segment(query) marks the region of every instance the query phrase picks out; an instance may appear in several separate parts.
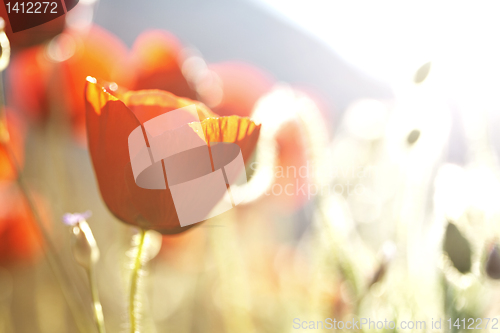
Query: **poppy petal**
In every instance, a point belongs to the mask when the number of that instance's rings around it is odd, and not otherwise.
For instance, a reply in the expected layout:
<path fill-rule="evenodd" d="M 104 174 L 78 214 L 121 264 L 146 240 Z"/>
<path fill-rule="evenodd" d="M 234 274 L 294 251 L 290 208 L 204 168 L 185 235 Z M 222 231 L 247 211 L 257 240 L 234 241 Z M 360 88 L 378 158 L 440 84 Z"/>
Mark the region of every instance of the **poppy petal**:
<path fill-rule="evenodd" d="M 210 110 L 202 103 L 185 98 L 178 97 L 171 93 L 166 91 L 156 90 L 143 90 L 139 91 L 130 91 L 124 94 L 121 97 L 124 102 L 134 113 L 141 123 L 143 123 L 151 119 L 170 111 L 194 104 L 198 112 L 198 116 L 200 120 L 210 117 L 216 117 L 217 115 Z"/>
<path fill-rule="evenodd" d="M 135 84 L 131 87 L 135 90 L 150 89 L 159 89 L 171 92 L 178 96 L 187 97 L 192 99 L 196 99 L 196 93 L 189 85 L 182 72 L 179 56 L 182 46 L 175 36 L 166 31 L 158 30 L 152 30 L 141 33 L 134 43 L 131 54 L 131 66 L 135 69 L 136 75 Z"/>
<path fill-rule="evenodd" d="M 128 138 L 131 132 L 141 124 L 133 112 L 121 101 L 106 91 L 102 83 L 89 77 L 86 88 L 87 126 L 88 146 L 102 197 L 110 211 L 118 218 L 126 223 L 148 229 L 153 229 L 165 234 L 170 233 L 177 233 L 188 228 L 181 228 L 177 216 L 169 188 L 161 190 L 144 189 L 136 185 L 131 166 L 128 143 Z"/>
<path fill-rule="evenodd" d="M 251 155 L 255 149 L 260 132 L 261 125 L 255 124 L 250 118 L 235 116 L 226 116 L 228 117 L 208 118 L 201 122 L 204 134 L 208 143 L 213 142 L 218 142 L 235 143 L 240 147 L 245 164 L 248 162 Z"/>
<path fill-rule="evenodd" d="M 128 136 L 140 123 L 132 112 L 120 101 L 105 91 L 101 85 L 88 81 L 86 88 L 86 112 L 88 147 L 92 160 L 100 191 L 104 201 L 113 214 L 126 223 L 134 224 L 139 214 L 133 205 L 125 180 L 127 175 L 126 167 L 130 168 L 130 161 L 128 147 Z"/>

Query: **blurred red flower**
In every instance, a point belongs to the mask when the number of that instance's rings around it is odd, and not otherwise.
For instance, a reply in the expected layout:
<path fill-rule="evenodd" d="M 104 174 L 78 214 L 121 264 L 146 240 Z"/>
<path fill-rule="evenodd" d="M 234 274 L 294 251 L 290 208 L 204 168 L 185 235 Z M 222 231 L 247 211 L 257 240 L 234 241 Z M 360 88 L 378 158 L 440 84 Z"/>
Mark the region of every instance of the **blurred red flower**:
<path fill-rule="evenodd" d="M 136 185 L 131 166 L 128 144 L 128 138 L 131 132 L 145 122 L 160 115 L 182 107 L 194 104 L 207 142 L 227 142 L 236 143 L 240 148 L 245 162 L 247 162 L 256 145 L 260 130 L 260 125 L 256 125 L 248 118 L 242 118 L 237 116 L 219 117 L 200 102 L 178 97 L 168 92 L 157 90 L 129 91 L 116 97 L 106 92 L 116 90 L 116 86 L 104 88 L 100 83 L 93 83 L 94 79 L 89 79 L 86 90 L 87 128 L 88 145 L 101 194 L 110 211 L 123 222 L 167 234 L 179 233 L 193 226 L 181 227 L 174 205 L 172 196 L 169 189 L 159 190 L 144 189 Z"/>
<path fill-rule="evenodd" d="M 279 207 L 284 211 L 292 211 L 300 208 L 307 201 L 309 196 L 307 189 L 311 174 L 311 165 L 308 164 L 308 159 L 307 155 L 308 149 L 304 135 L 304 129 L 302 124 L 296 120 L 292 120 L 283 124 L 276 134 L 276 140 L 278 148 L 278 154 L 275 169 L 274 182 L 269 193 L 278 203 L 277 207 Z"/>
<path fill-rule="evenodd" d="M 177 96 L 196 99 L 196 92 L 191 88 L 182 72 L 180 54 L 182 50 L 182 46 L 176 37 L 167 31 L 157 30 L 150 30 L 140 34 L 134 43 L 129 60 L 135 74 L 134 82 L 129 88 L 133 90 L 156 89 L 168 91 Z"/>
<path fill-rule="evenodd" d="M 46 55 L 44 46 L 35 46 L 22 51 L 13 57 L 8 68 L 8 82 L 7 91 L 8 103 L 16 110 L 27 116 L 29 120 L 38 121 L 45 121 L 49 114 L 49 105 L 47 88 L 50 80 L 50 75 L 53 71 L 54 63 L 50 62 Z"/>
<path fill-rule="evenodd" d="M 281 125 L 275 135 L 278 154 L 274 170 L 274 181 L 271 187 L 270 196 L 265 197 L 273 207 L 288 211 L 298 209 L 305 203 L 310 195 L 303 189 L 307 187 L 311 171 L 307 156 L 308 149 L 303 124 L 297 119 L 291 119 Z M 209 70 L 216 74 L 218 80 L 211 80 L 211 87 L 206 91 L 209 96 L 216 94 L 216 89 L 222 89 L 222 98 L 212 109 L 217 113 L 221 115 L 235 114 L 241 116 L 251 116 L 258 99 L 270 92 L 275 84 L 273 77 L 268 73 L 257 67 L 241 61 L 230 61 L 208 65 Z"/>
<path fill-rule="evenodd" d="M 244 62 L 234 61 L 229 62 L 223 62 L 209 65 L 209 68 L 219 77 L 222 91 L 222 98 L 219 104 L 213 107 L 213 111 L 221 115 L 227 115 L 250 116 L 254 106 L 258 99 L 271 90 L 275 82 L 271 75 L 257 67 Z"/>
<path fill-rule="evenodd" d="M 15 56 L 9 69 L 9 103 L 35 121 L 46 121 L 50 112 L 59 111 L 59 115 L 68 119 L 72 125 L 72 131 L 79 142 L 85 143 L 85 118 L 83 94 L 86 76 L 94 76 L 133 90 L 150 89 L 159 89 L 169 91 L 181 97 L 195 98 L 196 94 L 183 76 L 179 56 L 181 45 L 175 37 L 167 32 L 156 30 L 145 32 L 138 37 L 131 51 L 114 35 L 93 24 L 85 33 L 69 30 L 58 36 L 47 45 L 26 49 Z"/>
<path fill-rule="evenodd" d="M 18 262 L 36 259 L 41 253 L 42 236 L 37 228 L 32 215 L 26 202 L 15 184 L 10 182 L 4 182 L 0 184 L 0 265 L 6 265 Z"/>
<path fill-rule="evenodd" d="M 24 149 L 25 127 L 22 121 L 14 113 L 9 110 L 5 110 L 8 135 L 9 136 L 8 141 L 19 166 L 22 167 L 24 160 Z M 4 144 L 0 144 L 0 181 L 11 180 L 15 180 L 17 176 L 15 168 L 12 163 L 11 158 Z"/>
<path fill-rule="evenodd" d="M 70 118 L 77 136 L 83 143 L 85 140 L 85 101 L 84 94 L 86 79 L 87 76 L 93 76 L 127 85 L 128 77 L 123 74 L 127 53 L 127 48 L 116 36 L 97 26 L 92 26 L 88 33 L 84 35 L 77 33 L 67 35 L 74 40 L 76 49 L 74 54 L 64 61 L 60 62 L 60 75 L 62 76 L 63 88 L 67 102 L 66 106 L 70 114 Z M 71 48 L 72 45 L 61 46 Z M 65 42 L 71 44 L 71 39 Z"/>
<path fill-rule="evenodd" d="M 128 52 L 126 46 L 116 37 L 102 28 L 94 25 L 86 33 L 70 30 L 53 39 L 48 45 L 38 46 L 21 51 L 13 58 L 9 73 L 9 104 L 14 108 L 28 115 L 33 121 L 46 121 L 51 112 L 58 111 L 60 117 L 66 118 L 71 122 L 74 136 L 81 142 L 85 142 L 85 106 L 83 93 L 85 86 L 85 78 L 89 75 L 98 76 L 110 81 L 117 81 L 122 84 L 127 84 L 130 77 L 119 72 L 125 68 L 126 59 Z"/>
<path fill-rule="evenodd" d="M 288 211 L 300 208 L 307 201 L 308 193 L 302 189 L 307 187 L 310 172 L 307 160 L 307 145 L 302 124 L 295 118 L 284 123 L 275 135 L 278 154 L 274 170 L 275 178 L 271 189 L 277 189 L 269 195 L 274 198 L 271 204 L 284 210 Z M 209 65 L 209 69 L 215 73 L 219 79 L 222 90 L 222 98 L 219 104 L 213 107 L 214 112 L 222 115 L 235 114 L 241 116 L 250 116 L 258 100 L 263 96 L 271 91 L 275 83 L 271 75 L 259 68 L 247 63 L 238 61 L 230 61 Z M 268 195 L 265 200 L 270 200 Z"/>

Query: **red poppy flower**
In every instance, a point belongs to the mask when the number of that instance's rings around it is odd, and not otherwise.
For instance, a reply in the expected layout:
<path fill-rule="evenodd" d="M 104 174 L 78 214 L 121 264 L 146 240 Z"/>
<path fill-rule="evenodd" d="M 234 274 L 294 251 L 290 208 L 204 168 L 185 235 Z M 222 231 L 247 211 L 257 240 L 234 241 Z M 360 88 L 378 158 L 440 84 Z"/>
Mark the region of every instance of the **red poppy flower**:
<path fill-rule="evenodd" d="M 297 121 L 290 121 L 282 125 L 276 134 L 276 140 L 278 148 L 278 154 L 275 169 L 275 177 L 274 182 L 269 192 L 276 200 L 281 208 L 285 211 L 290 211 L 300 208 L 307 201 L 310 196 L 308 192 L 308 184 L 310 180 L 311 172 L 307 154 L 308 149 L 304 137 L 302 125 Z"/>
<path fill-rule="evenodd" d="M 48 93 L 47 89 L 54 64 L 45 56 L 45 46 L 36 46 L 24 50 L 18 53 L 13 58 L 10 64 L 8 72 L 8 99 L 9 103 L 15 110 L 20 112 L 27 116 L 30 120 L 38 122 L 43 121 L 49 116 L 49 110 Z"/>
<path fill-rule="evenodd" d="M 135 81 L 129 88 L 134 90 L 153 89 L 158 89 L 168 91 L 178 96 L 192 99 L 196 99 L 196 93 L 189 85 L 182 72 L 180 55 L 182 46 L 175 36 L 166 31 L 158 30 L 152 30 L 141 33 L 134 43 L 131 54 L 131 67 L 135 73 Z"/>
<path fill-rule="evenodd" d="M 83 92 L 85 87 L 85 78 L 89 75 L 101 77 L 106 80 L 128 85 L 131 76 L 119 71 L 124 67 L 128 53 L 126 46 L 116 37 L 102 28 L 94 25 L 84 33 L 70 30 L 58 36 L 47 45 L 30 48 L 19 52 L 13 59 L 9 72 L 9 100 L 11 106 L 30 116 L 35 121 L 46 120 L 51 111 L 59 111 L 70 120 L 73 127 L 73 132 L 79 141 L 84 141 L 85 129 L 85 112 Z"/>
<path fill-rule="evenodd" d="M 269 132 L 262 134 L 267 138 L 272 138 L 276 148 L 272 172 L 274 176 L 265 194 L 261 199 L 272 208 L 288 212 L 298 209 L 309 199 L 323 189 L 310 182 L 314 179 L 314 174 L 316 170 L 316 162 L 308 159 L 313 157 L 313 145 L 317 133 L 322 138 L 325 131 L 324 124 L 326 120 L 318 106 L 317 102 L 301 91 L 290 88 L 277 88 L 261 99 L 254 112 L 254 117 L 264 124 L 269 123 Z M 261 162 L 257 160 L 257 165 Z"/>
<path fill-rule="evenodd" d="M 15 262 L 30 260 L 34 259 L 41 253 L 40 248 L 42 237 L 34 222 L 33 217 L 24 199 L 17 188 L 15 184 L 9 182 L 0 184 L 0 264 L 3 265 Z"/>
<path fill-rule="evenodd" d="M 241 116 L 250 116 L 254 106 L 258 99 L 270 91 L 274 84 L 274 80 L 271 75 L 256 67 L 246 63 L 245 62 L 226 62 L 210 65 L 209 69 L 216 73 L 220 79 L 222 92 L 222 99 L 218 105 L 213 108 L 215 112 L 221 115 L 229 115 L 233 114 Z"/>
<path fill-rule="evenodd" d="M 7 129 L 9 137 L 9 143 L 12 150 L 18 163 L 22 166 L 24 161 L 24 145 L 25 127 L 21 120 L 13 113 L 9 110 L 6 110 L 6 115 Z M 15 180 L 17 177 L 16 171 L 13 165 L 10 157 L 4 145 L 0 143 L 0 180 Z"/>
<path fill-rule="evenodd" d="M 116 36 L 97 26 L 93 25 L 86 33 L 68 30 L 53 40 L 47 45 L 34 47 L 21 51 L 13 58 L 9 71 L 9 104 L 36 121 L 45 121 L 51 112 L 58 110 L 71 121 L 73 133 L 79 142 L 85 142 L 85 118 L 83 94 L 86 76 L 94 76 L 133 90 L 150 89 L 159 89 L 169 91 L 181 97 L 195 98 L 196 94 L 183 76 L 179 56 L 182 47 L 175 37 L 167 32 L 155 30 L 143 33 L 137 39 L 130 53 L 127 48 Z"/>
<path fill-rule="evenodd" d="M 90 77 L 86 87 L 87 129 L 88 145 L 101 194 L 110 211 L 121 220 L 129 224 L 158 231 L 165 234 L 180 233 L 193 225 L 181 227 L 170 189 L 146 189 L 136 185 L 129 153 L 129 137 L 132 132 L 149 120 L 177 109 L 191 105 L 195 105 L 197 115 L 207 144 L 215 142 L 227 142 L 236 144 L 240 147 L 243 159 L 246 163 L 254 149 L 260 132 L 260 127 L 247 118 L 242 118 L 237 116 L 219 117 L 201 103 L 176 96 L 168 92 L 157 90 L 132 91 L 114 96 L 107 92 L 116 90 L 116 85 L 105 87 Z M 168 145 L 174 147 L 182 142 L 173 142 Z M 173 141 L 180 139 L 173 137 Z"/>
<path fill-rule="evenodd" d="M 120 73 L 123 69 L 127 54 L 127 48 L 116 36 L 97 26 L 92 26 L 85 36 L 79 33 L 73 33 L 68 35 L 69 40 L 65 43 L 72 43 L 71 39 L 73 39 L 75 46 L 75 54 L 66 60 L 61 62 L 60 72 L 64 86 L 62 91 L 67 95 L 63 97 L 67 100 L 67 107 L 70 113 L 76 136 L 85 142 L 85 106 L 83 94 L 85 87 L 86 77 L 90 75 L 121 84 L 128 85 L 128 77 Z M 70 44 L 65 47 L 72 47 Z"/>

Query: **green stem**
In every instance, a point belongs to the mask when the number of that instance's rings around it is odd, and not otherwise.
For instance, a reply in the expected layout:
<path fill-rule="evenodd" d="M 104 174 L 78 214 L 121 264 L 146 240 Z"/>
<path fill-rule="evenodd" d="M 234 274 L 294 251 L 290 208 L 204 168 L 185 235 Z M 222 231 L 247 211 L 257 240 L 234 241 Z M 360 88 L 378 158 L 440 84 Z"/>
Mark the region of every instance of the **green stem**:
<path fill-rule="evenodd" d="M 141 228 L 139 236 L 139 242 L 132 272 L 130 284 L 129 306 L 130 328 L 131 333 L 139 332 L 138 329 L 137 306 L 136 308 L 137 301 L 137 297 L 138 285 L 140 274 L 142 267 L 142 255 L 145 242 L 146 232 L 145 230 Z"/>
<path fill-rule="evenodd" d="M 104 322 L 104 317 L 100 301 L 95 274 L 93 265 L 88 269 L 88 274 L 91 291 L 93 304 L 93 309 L 97 327 L 99 333 L 106 333 Z"/>

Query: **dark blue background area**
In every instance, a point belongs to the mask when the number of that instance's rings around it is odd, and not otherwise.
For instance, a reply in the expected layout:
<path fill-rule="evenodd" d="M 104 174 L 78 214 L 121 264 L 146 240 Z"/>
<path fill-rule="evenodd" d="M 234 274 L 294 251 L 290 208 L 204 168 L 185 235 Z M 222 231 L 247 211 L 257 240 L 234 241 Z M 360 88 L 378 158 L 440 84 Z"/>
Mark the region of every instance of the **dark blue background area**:
<path fill-rule="evenodd" d="M 198 49 L 209 63 L 230 60 L 243 60 L 258 66 L 270 72 L 276 79 L 316 91 L 324 101 L 333 119 L 346 108 L 349 103 L 359 98 L 368 97 L 380 99 L 391 98 L 391 91 L 388 87 L 368 77 L 345 62 L 332 49 L 250 1 L 238 0 L 170 0 L 166 1 L 136 0 L 101 0 L 96 10 L 95 22 L 113 32 L 130 46 L 138 35 L 146 29 L 159 28 L 171 31 L 187 46 L 192 46 Z"/>

